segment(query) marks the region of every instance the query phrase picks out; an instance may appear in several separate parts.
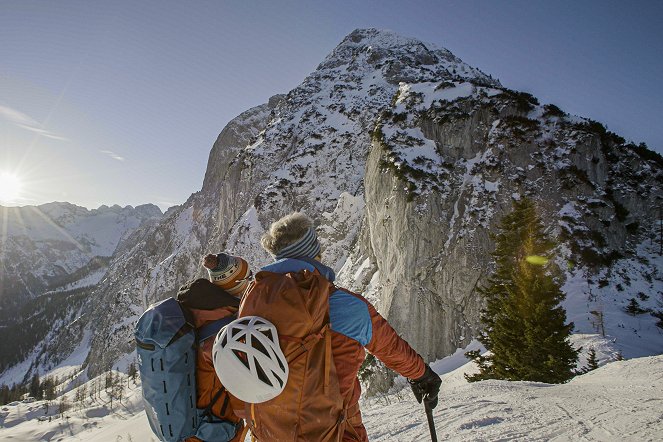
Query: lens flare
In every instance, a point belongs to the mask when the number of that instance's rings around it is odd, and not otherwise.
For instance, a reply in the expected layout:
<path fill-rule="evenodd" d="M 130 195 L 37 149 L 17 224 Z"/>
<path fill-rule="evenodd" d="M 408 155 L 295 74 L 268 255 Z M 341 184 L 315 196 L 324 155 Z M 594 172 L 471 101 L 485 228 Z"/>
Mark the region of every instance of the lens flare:
<path fill-rule="evenodd" d="M 525 258 L 526 262 L 533 265 L 541 265 L 539 266 L 545 265 L 549 261 L 546 257 L 534 255 L 530 255 Z"/>
<path fill-rule="evenodd" d="M 20 178 L 14 174 L 4 172 L 0 172 L 0 203 L 15 203 L 19 198 L 21 194 L 22 186 Z"/>

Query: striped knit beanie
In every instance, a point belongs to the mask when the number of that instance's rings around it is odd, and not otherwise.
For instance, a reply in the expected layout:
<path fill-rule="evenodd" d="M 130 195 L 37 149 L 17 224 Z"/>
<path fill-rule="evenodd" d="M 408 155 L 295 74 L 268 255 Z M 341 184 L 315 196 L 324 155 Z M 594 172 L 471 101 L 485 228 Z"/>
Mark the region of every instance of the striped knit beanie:
<path fill-rule="evenodd" d="M 251 273 L 247 262 L 242 258 L 222 253 L 217 254 L 218 264 L 214 269 L 208 269 L 209 277 L 210 281 L 224 289 L 228 293 L 235 296 L 241 296 L 248 286 Z"/>
<path fill-rule="evenodd" d="M 314 258 L 320 254 L 321 247 L 314 229 L 310 227 L 299 240 L 281 249 L 275 256 L 276 259 L 305 257 Z"/>
<path fill-rule="evenodd" d="M 304 214 L 299 212 L 295 212 L 277 221 L 271 225 L 269 231 L 262 237 L 261 242 L 264 248 L 277 260 L 285 258 L 314 258 L 320 255 L 321 249 L 312 220 Z"/>

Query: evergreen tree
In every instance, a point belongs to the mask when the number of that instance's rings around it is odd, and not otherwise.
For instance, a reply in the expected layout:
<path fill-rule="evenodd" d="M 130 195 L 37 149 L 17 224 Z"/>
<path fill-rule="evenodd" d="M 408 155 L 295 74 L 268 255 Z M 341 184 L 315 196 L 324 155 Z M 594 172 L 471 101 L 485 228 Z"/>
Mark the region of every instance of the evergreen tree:
<path fill-rule="evenodd" d="M 481 319 L 485 329 L 479 339 L 492 354 L 482 357 L 477 350 L 466 354 L 479 365 L 480 373 L 465 377 L 470 381 L 489 379 L 522 380 L 552 383 L 563 383 L 572 378 L 579 351 L 572 348 L 568 339 L 574 324 L 565 324 L 566 318 L 565 312 L 559 305 L 565 296 L 554 276 L 559 270 L 547 258 L 554 244 L 546 238 L 543 227 L 533 202 L 525 199 L 514 203 L 514 210 L 504 217 L 495 238 L 496 249 L 493 254 L 496 264 L 495 271 L 488 280 L 487 285 L 479 290 L 486 303 Z"/>
<path fill-rule="evenodd" d="M 30 382 L 29 389 L 29 395 L 38 399 L 42 399 L 42 391 L 40 379 L 38 374 L 36 372 L 32 377 Z"/>
<path fill-rule="evenodd" d="M 108 370 L 110 371 L 106 372 L 105 377 L 104 390 L 107 391 L 108 391 L 108 389 L 112 387 L 112 384 L 114 379 L 112 371 Z"/>
<path fill-rule="evenodd" d="M 0 387 L 0 405 L 2 405 L 6 404 L 10 402 L 9 398 L 10 396 L 10 390 L 9 386 L 2 384 Z"/>
<path fill-rule="evenodd" d="M 48 377 L 46 378 L 45 378 L 42 384 L 43 396 L 46 400 L 51 400 L 55 399 L 56 395 L 56 391 L 55 390 L 56 386 L 55 382 L 52 378 Z"/>
<path fill-rule="evenodd" d="M 65 412 L 69 410 L 70 406 L 69 402 L 66 396 L 64 394 L 60 397 L 60 401 L 58 405 L 58 413 L 63 416 Z"/>
<path fill-rule="evenodd" d="M 584 372 L 588 372 L 596 369 L 599 368 L 599 362 L 594 348 L 590 348 L 588 352 L 587 366 Z"/>
<path fill-rule="evenodd" d="M 627 313 L 633 316 L 635 316 L 641 314 L 646 313 L 646 310 L 642 309 L 639 304 L 637 300 L 634 298 L 630 298 L 629 304 L 627 305 L 626 309 L 625 309 Z"/>
<path fill-rule="evenodd" d="M 115 381 L 111 394 L 117 399 L 120 404 L 124 396 L 124 390 L 125 388 L 124 383 L 121 377 L 119 372 L 118 371 Z"/>
<path fill-rule="evenodd" d="M 128 368 L 128 375 L 129 377 L 133 382 L 135 386 L 136 383 L 137 370 L 135 362 L 131 362 Z"/>

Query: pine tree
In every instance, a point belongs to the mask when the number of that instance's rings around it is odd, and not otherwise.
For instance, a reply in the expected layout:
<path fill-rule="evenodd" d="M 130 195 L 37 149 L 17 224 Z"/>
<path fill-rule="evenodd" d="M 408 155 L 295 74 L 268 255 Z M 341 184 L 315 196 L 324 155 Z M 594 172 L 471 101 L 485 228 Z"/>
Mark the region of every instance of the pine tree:
<path fill-rule="evenodd" d="M 63 416 L 65 412 L 69 410 L 70 406 L 69 402 L 66 396 L 64 394 L 60 397 L 60 401 L 58 405 L 58 413 Z"/>
<path fill-rule="evenodd" d="M 32 377 L 30 382 L 29 389 L 29 395 L 36 398 L 41 399 L 42 395 L 41 383 L 40 380 L 39 376 L 36 372 Z"/>
<path fill-rule="evenodd" d="M 115 384 L 113 388 L 112 393 L 121 405 L 122 400 L 124 396 L 124 383 L 119 373 L 117 373 L 117 376 L 115 380 Z"/>
<path fill-rule="evenodd" d="M 135 362 L 131 362 L 128 368 L 128 374 L 129 378 L 133 381 L 134 385 L 136 385 L 136 382 L 137 370 Z"/>
<path fill-rule="evenodd" d="M 594 348 L 590 348 L 588 352 L 587 366 L 584 372 L 588 372 L 596 369 L 599 368 L 599 362 Z"/>
<path fill-rule="evenodd" d="M 10 390 L 9 386 L 2 384 L 0 387 L 0 405 L 3 405 L 11 401 L 9 399 L 10 395 Z"/>
<path fill-rule="evenodd" d="M 514 203 L 514 210 L 503 218 L 498 233 L 495 237 L 496 249 L 493 254 L 496 264 L 496 271 L 489 278 L 486 286 L 479 290 L 486 303 L 481 319 L 485 329 L 479 339 L 492 354 L 482 357 L 477 350 L 466 354 L 479 365 L 480 373 L 465 377 L 470 381 L 489 379 L 522 380 L 552 383 L 563 383 L 572 378 L 578 352 L 567 341 L 574 324 L 565 324 L 566 318 L 565 311 L 559 306 L 565 296 L 554 276 L 559 270 L 545 257 L 550 254 L 554 244 L 546 238 L 543 227 L 533 202 L 525 199 Z"/>
<path fill-rule="evenodd" d="M 53 400 L 56 396 L 55 387 L 56 387 L 55 383 L 52 378 L 48 377 L 46 378 L 45 378 L 42 384 L 43 393 L 43 397 L 48 400 Z"/>
<path fill-rule="evenodd" d="M 114 379 L 113 374 L 111 370 L 110 369 L 107 373 L 106 371 L 105 377 L 104 390 L 107 391 L 108 391 L 108 389 L 112 387 L 113 379 Z"/>
<path fill-rule="evenodd" d="M 633 316 L 634 316 L 645 313 L 647 311 L 643 309 L 642 309 L 639 304 L 637 300 L 634 298 L 630 298 L 629 304 L 627 305 L 626 309 L 625 309 L 627 313 Z"/>

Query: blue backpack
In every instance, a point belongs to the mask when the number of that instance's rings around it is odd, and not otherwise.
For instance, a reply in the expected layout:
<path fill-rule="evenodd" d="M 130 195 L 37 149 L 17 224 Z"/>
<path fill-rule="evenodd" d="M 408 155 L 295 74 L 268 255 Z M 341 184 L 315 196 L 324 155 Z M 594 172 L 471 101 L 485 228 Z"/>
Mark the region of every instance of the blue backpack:
<path fill-rule="evenodd" d="M 237 317 L 233 316 L 216 321 L 196 330 L 184 307 L 175 298 L 170 298 L 149 307 L 140 318 L 135 328 L 136 345 L 146 413 L 151 428 L 161 441 L 178 442 L 194 436 L 204 441 L 230 441 L 235 435 L 237 427 L 234 423 L 219 419 L 211 414 L 211 408 L 224 390 L 219 392 L 206 409 L 196 409 L 196 349 L 204 340 L 215 336 L 220 329 Z"/>

